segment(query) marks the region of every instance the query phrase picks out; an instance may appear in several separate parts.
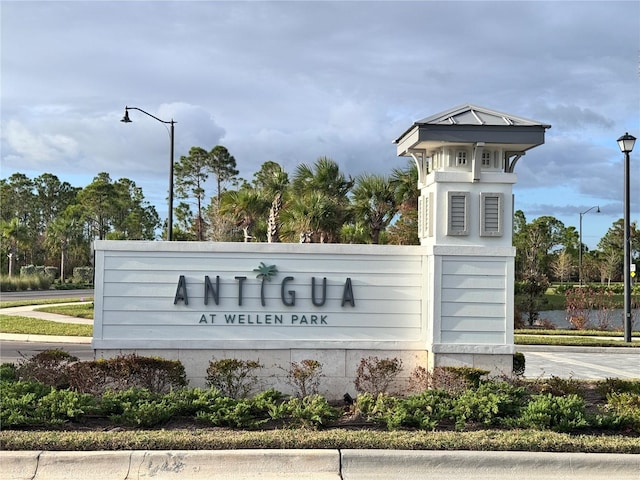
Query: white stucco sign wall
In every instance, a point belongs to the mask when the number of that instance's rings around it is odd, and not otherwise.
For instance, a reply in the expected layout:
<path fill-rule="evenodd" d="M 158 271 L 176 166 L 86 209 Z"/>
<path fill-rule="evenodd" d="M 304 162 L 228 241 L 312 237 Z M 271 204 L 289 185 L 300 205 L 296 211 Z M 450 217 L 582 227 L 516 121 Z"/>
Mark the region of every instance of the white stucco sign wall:
<path fill-rule="evenodd" d="M 425 349 L 426 329 L 423 317 L 423 260 L 420 247 L 403 247 L 354 245 L 164 242 L 96 241 L 95 245 L 96 259 L 96 305 L 93 346 L 97 349 L 225 349 L 332 348 Z"/>

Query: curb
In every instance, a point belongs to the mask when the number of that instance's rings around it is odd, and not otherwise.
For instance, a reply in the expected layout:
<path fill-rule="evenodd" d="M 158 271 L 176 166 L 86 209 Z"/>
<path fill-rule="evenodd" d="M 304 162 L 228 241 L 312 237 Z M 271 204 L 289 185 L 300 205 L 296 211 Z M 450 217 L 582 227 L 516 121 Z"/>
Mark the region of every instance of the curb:
<path fill-rule="evenodd" d="M 91 344 L 92 340 L 92 337 L 66 336 L 44 335 L 22 334 L 0 333 L 0 340 L 11 341 L 37 342 L 44 343 L 59 343 L 82 344 Z"/>
<path fill-rule="evenodd" d="M 340 480 L 340 454 L 338 450 L 256 450 L 182 451 L 111 451 L 89 452 L 44 452 L 40 451 L 0 452 L 4 480 L 67 480 L 71 478 L 80 478 L 84 480 L 128 480 L 152 478 L 161 479 L 186 478 L 196 480 L 234 480 L 255 478 L 268 479 L 279 479 Z"/>
<path fill-rule="evenodd" d="M 181 478 L 218 480 L 261 479 L 367 480 L 418 479 L 459 480 L 463 476 L 476 479 L 496 479 L 525 474 L 527 479 L 538 480 L 555 478 L 593 480 L 636 480 L 640 474 L 640 455 L 568 453 L 449 451 L 365 450 L 304 450 L 300 449 L 282 450 L 257 449 L 253 450 L 187 451 L 104 451 L 88 452 L 4 451 L 0 452 L 5 480 L 50 480 L 76 478 L 87 480 L 129 480 L 150 478 L 163 479 Z"/>
<path fill-rule="evenodd" d="M 344 450 L 342 454 L 342 474 L 344 479 L 354 480 L 397 479 L 419 479 L 458 480 L 465 477 L 476 479 L 504 479 L 520 476 L 529 480 L 546 480 L 560 478 L 567 480 L 579 479 L 600 480 L 615 478 L 618 480 L 637 479 L 640 472 L 640 455 L 571 453 L 471 451 L 408 451 Z"/>

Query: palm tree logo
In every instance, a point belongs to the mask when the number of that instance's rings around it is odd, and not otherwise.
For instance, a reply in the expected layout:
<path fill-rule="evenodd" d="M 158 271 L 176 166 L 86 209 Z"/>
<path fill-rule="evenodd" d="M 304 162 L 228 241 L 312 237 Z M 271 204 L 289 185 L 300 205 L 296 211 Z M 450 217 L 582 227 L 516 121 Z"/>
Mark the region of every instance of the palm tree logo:
<path fill-rule="evenodd" d="M 278 273 L 277 267 L 275 265 L 271 265 L 267 266 L 264 262 L 260 262 L 260 266 L 252 271 L 257 272 L 256 278 L 260 278 L 262 282 L 261 285 L 261 305 L 264 306 L 266 305 L 264 294 L 264 289 L 265 281 L 271 281 L 271 278 Z"/>

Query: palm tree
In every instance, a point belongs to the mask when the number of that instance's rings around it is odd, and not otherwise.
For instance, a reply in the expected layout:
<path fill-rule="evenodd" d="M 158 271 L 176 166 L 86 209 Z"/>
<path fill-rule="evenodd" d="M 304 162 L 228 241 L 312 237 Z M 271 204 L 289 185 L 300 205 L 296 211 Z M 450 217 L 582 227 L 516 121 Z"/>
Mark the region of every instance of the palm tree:
<path fill-rule="evenodd" d="M 380 233 L 390 224 L 397 212 L 395 196 L 395 190 L 389 180 L 383 176 L 371 174 L 365 174 L 358 177 L 356 181 L 356 185 L 353 191 L 352 208 L 355 214 L 356 219 L 366 225 L 368 229 L 372 243 L 379 244 Z"/>
<path fill-rule="evenodd" d="M 60 251 L 60 279 L 63 284 L 65 280 L 65 271 L 67 267 L 67 258 L 68 250 L 71 245 L 77 245 L 82 242 L 82 222 L 78 219 L 65 214 L 68 210 L 62 216 L 58 217 L 52 222 L 49 225 L 46 232 L 46 238 L 45 242 L 48 248 L 52 253 Z"/>
<path fill-rule="evenodd" d="M 394 188 L 396 193 L 396 203 L 405 207 L 413 208 L 417 210 L 418 202 L 418 198 L 420 195 L 420 191 L 418 185 L 418 171 L 417 166 L 414 161 L 410 161 L 405 169 L 395 168 L 393 169 L 390 182 Z"/>
<path fill-rule="evenodd" d="M 341 214 L 335 202 L 329 197 L 321 192 L 313 192 L 303 196 L 294 196 L 289 202 L 286 209 L 282 211 L 283 225 L 283 237 L 289 241 L 296 241 L 296 236 L 300 243 L 332 243 L 342 227 Z"/>
<path fill-rule="evenodd" d="M 340 171 L 338 164 L 334 161 L 326 157 L 320 157 L 312 167 L 305 164 L 299 165 L 295 173 L 291 190 L 296 202 L 302 201 L 309 204 L 308 209 L 313 218 L 309 225 L 311 230 L 307 233 L 301 230 L 297 233 L 308 238 L 310 232 L 310 241 L 331 242 L 338 241 L 340 228 L 349 219 L 349 201 L 347 195 L 354 183 L 350 176 L 348 180 Z M 301 206 L 296 207 L 299 211 Z M 302 212 L 298 211 L 298 215 Z"/>
<path fill-rule="evenodd" d="M 16 261 L 19 248 L 24 248 L 27 238 L 27 228 L 16 218 L 14 218 L 9 221 L 4 220 L 0 222 L 0 228 L 3 244 L 7 245 L 7 255 L 9 259 L 8 268 L 8 274 L 10 278 L 13 274 L 14 261 Z"/>
<path fill-rule="evenodd" d="M 251 231 L 258 218 L 264 217 L 269 203 L 255 190 L 250 187 L 245 187 L 238 190 L 224 192 L 221 198 L 220 213 L 223 215 L 230 215 L 235 222 L 236 226 L 242 228 L 244 236 L 244 241 L 247 242 L 252 238 Z"/>
<path fill-rule="evenodd" d="M 280 216 L 280 212 L 283 206 L 284 196 L 289 184 L 288 173 L 276 162 L 269 161 L 264 163 L 259 171 L 254 174 L 253 185 L 263 196 L 271 202 L 267 224 L 267 241 L 270 243 L 275 243 L 280 241 L 280 229 L 281 225 Z"/>
<path fill-rule="evenodd" d="M 396 202 L 400 216 L 398 220 L 389 228 L 389 240 L 391 244 L 406 245 L 416 245 L 420 243 L 418 236 L 418 199 L 420 192 L 418 185 L 418 171 L 415 162 L 409 161 L 405 169 L 401 169 L 397 168 L 393 169 L 390 181 L 395 190 L 396 196 Z"/>

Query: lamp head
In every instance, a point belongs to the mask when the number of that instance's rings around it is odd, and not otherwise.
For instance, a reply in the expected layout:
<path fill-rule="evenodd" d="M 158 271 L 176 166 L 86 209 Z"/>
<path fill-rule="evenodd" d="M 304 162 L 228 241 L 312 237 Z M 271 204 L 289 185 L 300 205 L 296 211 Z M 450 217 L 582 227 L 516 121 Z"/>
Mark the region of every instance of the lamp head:
<path fill-rule="evenodd" d="M 121 120 L 121 122 L 127 123 L 131 123 L 132 121 L 131 119 L 130 121 L 128 110 L 129 109 L 125 108 L 125 112 L 124 116 Z"/>
<path fill-rule="evenodd" d="M 633 149 L 635 142 L 636 138 L 631 135 L 627 132 L 617 140 L 621 152 L 626 153 L 630 153 Z"/>

